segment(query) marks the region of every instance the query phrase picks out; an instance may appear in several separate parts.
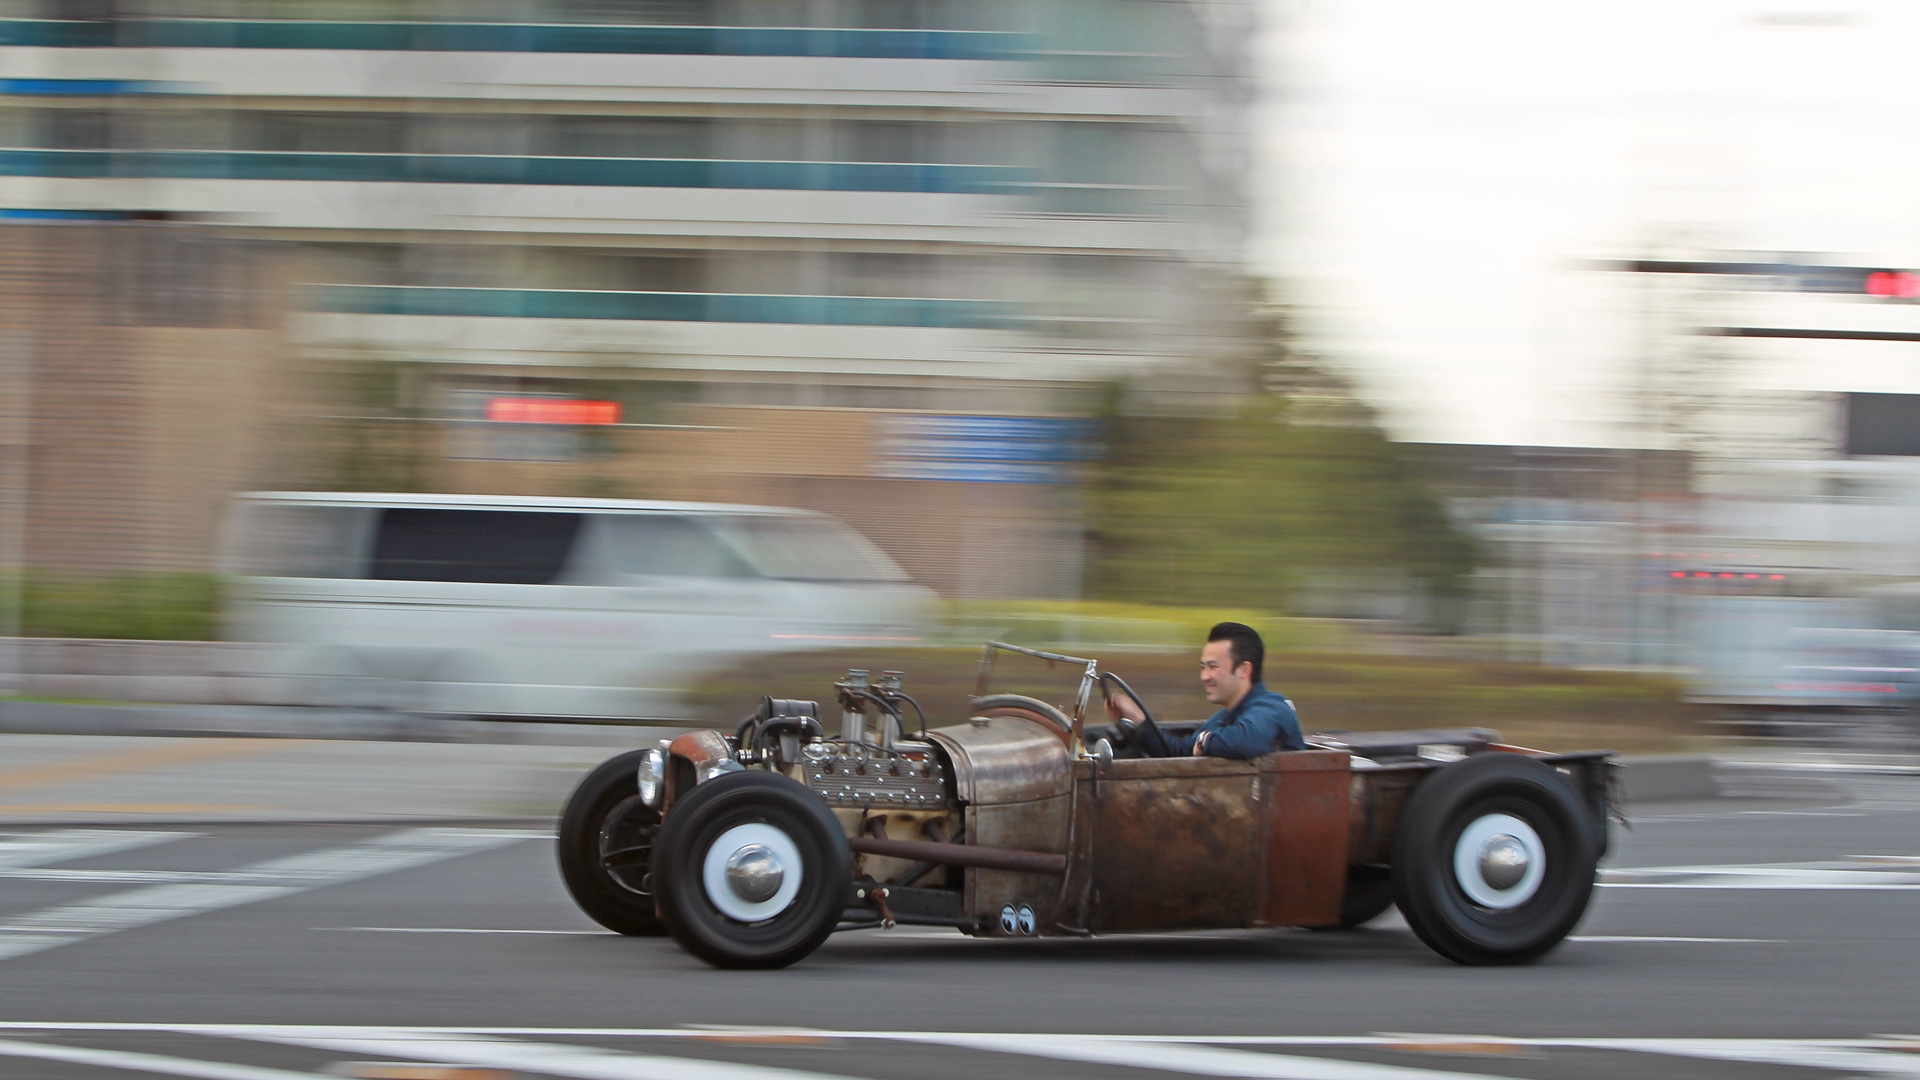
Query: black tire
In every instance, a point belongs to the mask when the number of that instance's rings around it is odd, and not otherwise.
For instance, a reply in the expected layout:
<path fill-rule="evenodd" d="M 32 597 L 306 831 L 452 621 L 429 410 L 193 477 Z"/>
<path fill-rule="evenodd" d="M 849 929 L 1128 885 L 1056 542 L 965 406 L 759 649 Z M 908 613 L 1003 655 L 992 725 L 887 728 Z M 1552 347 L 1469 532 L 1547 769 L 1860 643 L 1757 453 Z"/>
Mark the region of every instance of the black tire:
<path fill-rule="evenodd" d="M 637 765 L 644 751 L 633 751 L 608 760 L 589 773 L 570 796 L 559 824 L 557 855 L 563 881 L 576 904 L 598 924 L 629 936 L 658 936 L 666 932 L 657 912 L 656 897 L 646 887 L 661 816 L 638 799 Z"/>
<path fill-rule="evenodd" d="M 1559 944 L 1583 916 L 1594 885 L 1598 857 L 1589 812 L 1570 782 L 1553 768 L 1522 755 L 1491 751 L 1439 769 L 1416 789 L 1402 813 L 1393 848 L 1394 900 L 1421 941 L 1445 957 L 1467 965 L 1517 964 L 1531 962 Z M 1487 845 L 1509 842 L 1528 853 L 1526 874 L 1503 890 L 1482 872 L 1473 837 L 1483 835 Z"/>
<path fill-rule="evenodd" d="M 1350 868 L 1341 908 L 1339 929 L 1353 929 L 1369 923 L 1385 914 L 1395 903 L 1393 881 L 1388 868 L 1368 865 Z"/>
<path fill-rule="evenodd" d="M 792 779 L 771 772 L 752 770 L 719 776 L 698 785 L 673 806 L 656 842 L 655 881 L 665 927 L 686 950 L 718 968 L 783 968 L 809 955 L 832 933 L 847 908 L 851 879 L 851 852 L 838 820 L 820 797 Z M 761 918 L 738 918 L 720 909 L 719 903 L 752 905 L 736 897 L 711 895 L 705 879 L 709 859 L 723 856 L 714 847 L 730 830 L 751 826 L 769 827 L 786 837 L 792 848 L 780 859 L 784 875 L 799 872 L 795 890 L 784 903 Z M 797 867 L 784 865 L 797 856 Z M 780 903 L 777 895 L 764 903 Z"/>

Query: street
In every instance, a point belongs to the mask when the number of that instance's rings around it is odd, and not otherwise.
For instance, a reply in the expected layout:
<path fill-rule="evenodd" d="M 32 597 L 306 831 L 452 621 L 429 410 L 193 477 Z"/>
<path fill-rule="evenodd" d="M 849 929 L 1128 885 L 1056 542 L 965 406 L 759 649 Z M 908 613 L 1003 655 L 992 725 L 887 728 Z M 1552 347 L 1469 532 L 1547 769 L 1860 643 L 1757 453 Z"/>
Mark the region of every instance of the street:
<path fill-rule="evenodd" d="M 1828 798 L 1715 800 L 1645 807 L 1618 840 L 1586 920 L 1569 942 L 1534 967 L 1467 969 L 1439 960 L 1394 915 L 1356 933 L 1232 932 L 1073 940 L 975 941 L 948 931 L 909 929 L 845 933 L 789 971 L 745 973 L 709 970 L 665 939 L 625 939 L 601 931 L 574 909 L 555 873 L 549 828 L 540 819 L 239 823 L 163 817 L 138 825 L 7 825 L 0 849 L 0 1076 L 62 1078 L 157 1075 L 253 1080 L 292 1076 L 699 1078 L 895 1077 L 1171 1075 L 1427 1080 L 1437 1077 L 1920 1075 L 1920 1000 L 1911 974 L 1920 963 L 1920 816 L 1911 777 L 1854 777 Z"/>

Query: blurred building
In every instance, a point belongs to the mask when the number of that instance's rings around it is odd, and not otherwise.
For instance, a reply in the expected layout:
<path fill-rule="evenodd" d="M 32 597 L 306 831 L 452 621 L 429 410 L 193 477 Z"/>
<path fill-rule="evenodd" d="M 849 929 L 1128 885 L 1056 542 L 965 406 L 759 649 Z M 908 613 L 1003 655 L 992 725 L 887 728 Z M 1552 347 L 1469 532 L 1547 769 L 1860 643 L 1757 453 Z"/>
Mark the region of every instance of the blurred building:
<path fill-rule="evenodd" d="M 1200 362 L 1233 347 L 1238 299 L 1228 287 L 1245 235 L 1250 4 L 1214 0 L 85 0 L 0 3 L 0 218 L 180 230 L 272 246 L 289 283 L 286 361 L 359 372 L 325 411 L 437 425 L 414 449 L 432 460 L 415 486 L 684 497 L 696 478 L 640 453 L 677 429 L 711 428 L 699 408 L 800 407 L 933 415 L 1068 415 L 1084 410 L 1099 382 Z M 971 468 L 872 471 L 873 481 L 950 485 L 906 501 L 1014 507 L 1050 499 L 1006 497 L 983 485 L 1056 482 L 1067 472 Z M 613 401 L 596 433 L 528 402 Z M 774 492 L 714 475 L 704 482 L 713 497 L 776 497 Z M 775 475 L 792 476 L 819 444 L 783 448 Z M 405 469 L 321 480 L 391 487 Z M 1027 590 L 1072 592 L 1075 572 L 1064 569 Z M 1031 541 L 1055 545 L 1071 519 L 1053 515 Z M 830 485 L 806 497 L 836 511 L 852 500 Z M 537 427 L 503 438 L 486 425 L 506 419 Z M 905 550 L 902 561 L 923 573 L 938 560 Z M 986 463 L 1025 465 L 1019 447 Z M 949 559 L 935 576 L 965 577 Z"/>

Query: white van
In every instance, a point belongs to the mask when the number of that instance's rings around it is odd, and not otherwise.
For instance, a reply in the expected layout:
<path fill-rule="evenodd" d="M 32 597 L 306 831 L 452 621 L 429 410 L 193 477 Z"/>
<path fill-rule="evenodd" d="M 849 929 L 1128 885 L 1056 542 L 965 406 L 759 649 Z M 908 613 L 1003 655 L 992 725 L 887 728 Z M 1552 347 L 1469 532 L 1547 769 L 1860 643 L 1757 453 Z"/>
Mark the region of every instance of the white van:
<path fill-rule="evenodd" d="M 283 644 L 288 703 L 397 709 L 461 715 L 620 719 L 674 717 L 681 691 L 701 675 L 744 656 L 780 650 L 915 642 L 934 611 L 934 598 L 869 541 L 832 517 L 798 510 L 710 504 L 487 496 L 336 493 L 257 493 L 238 497 L 227 526 L 223 571 L 237 579 L 227 611 L 230 638 Z"/>

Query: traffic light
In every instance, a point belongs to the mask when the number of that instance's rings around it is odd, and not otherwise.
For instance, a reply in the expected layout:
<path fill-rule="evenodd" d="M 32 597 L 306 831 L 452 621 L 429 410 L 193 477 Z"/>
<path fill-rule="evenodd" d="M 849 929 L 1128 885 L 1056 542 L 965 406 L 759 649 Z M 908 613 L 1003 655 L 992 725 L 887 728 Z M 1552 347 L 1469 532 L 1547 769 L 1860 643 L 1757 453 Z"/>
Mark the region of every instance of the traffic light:
<path fill-rule="evenodd" d="M 1920 275 L 1910 271 L 1892 270 L 1876 270 L 1866 274 L 1863 285 L 1865 291 L 1868 295 L 1887 298 L 1912 299 L 1920 296 Z"/>

